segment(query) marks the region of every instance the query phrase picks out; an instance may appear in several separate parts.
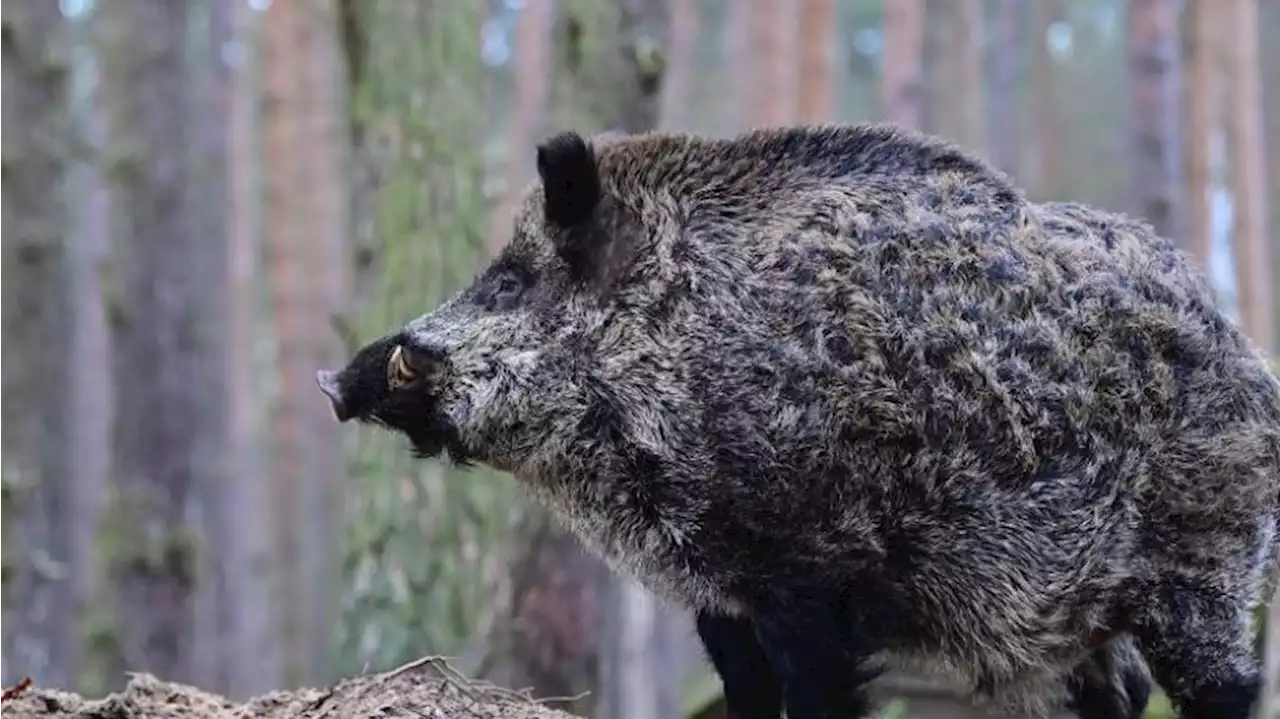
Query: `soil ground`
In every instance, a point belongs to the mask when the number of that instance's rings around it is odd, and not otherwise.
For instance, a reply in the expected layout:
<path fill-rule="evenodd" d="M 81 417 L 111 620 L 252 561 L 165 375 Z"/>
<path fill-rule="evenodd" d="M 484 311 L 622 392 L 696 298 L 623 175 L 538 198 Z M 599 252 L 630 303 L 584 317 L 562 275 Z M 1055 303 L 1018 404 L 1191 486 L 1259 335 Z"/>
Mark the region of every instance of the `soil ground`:
<path fill-rule="evenodd" d="M 397 719 L 402 717 L 416 719 L 576 719 L 571 715 L 542 706 L 524 694 L 463 678 L 437 659 L 423 659 L 387 673 L 350 678 L 328 689 L 307 689 L 267 694 L 242 704 L 181 684 L 166 682 L 148 674 L 134 674 L 124 691 L 94 701 L 61 691 L 32 687 L 3 702 L 3 717 L 53 719 L 353 719 L 361 718 Z"/>

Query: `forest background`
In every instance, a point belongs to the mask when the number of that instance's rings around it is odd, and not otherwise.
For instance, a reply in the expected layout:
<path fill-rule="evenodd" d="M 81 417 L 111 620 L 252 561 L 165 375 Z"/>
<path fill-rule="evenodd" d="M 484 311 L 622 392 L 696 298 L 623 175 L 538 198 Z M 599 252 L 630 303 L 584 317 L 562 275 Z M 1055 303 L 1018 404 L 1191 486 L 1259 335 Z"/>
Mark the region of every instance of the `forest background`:
<path fill-rule="evenodd" d="M 468 674 L 566 699 L 559 706 L 598 719 L 719 715 L 718 688 L 687 621 L 607 571 L 525 498 L 508 475 L 412 460 L 386 432 L 336 425 L 313 381 L 315 368 L 339 365 L 355 347 L 456 292 L 508 237 L 513 195 L 533 178 L 533 144 L 552 131 L 673 129 L 719 134 L 781 123 L 886 120 L 945 136 L 988 158 L 1038 199 L 1076 200 L 1145 217 L 1207 268 L 1223 301 L 1261 347 L 1276 351 L 1280 214 L 1280 42 L 1280 0 L 83 0 L 6 0 L 0 20 L 3 55 L 3 676 L 95 695 L 120 688 L 128 671 L 149 671 L 238 698 L 393 666 L 424 653 L 454 656 Z M 882 688 L 901 717 L 965 716 L 968 710 L 927 678 L 893 675 Z"/>

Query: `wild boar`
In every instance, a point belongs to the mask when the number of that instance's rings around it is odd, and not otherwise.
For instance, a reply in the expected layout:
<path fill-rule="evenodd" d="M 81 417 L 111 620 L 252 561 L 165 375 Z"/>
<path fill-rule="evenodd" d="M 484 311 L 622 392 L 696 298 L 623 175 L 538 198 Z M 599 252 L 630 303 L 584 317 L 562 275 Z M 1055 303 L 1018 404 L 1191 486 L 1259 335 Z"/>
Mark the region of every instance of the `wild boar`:
<path fill-rule="evenodd" d="M 546 140 L 537 150 L 538 179 L 523 200 L 509 245 L 457 296 L 365 347 L 345 369 L 316 376 L 340 420 L 375 422 L 406 435 L 417 454 L 509 470 L 588 545 L 617 567 L 694 613 L 735 717 L 776 717 L 783 703 L 791 719 L 868 716 L 865 687 L 889 661 L 947 669 L 980 695 L 1039 709 L 1045 686 L 1065 687 L 1084 717 L 1136 717 L 1147 699 L 1147 665 L 1186 719 L 1245 719 L 1260 687 L 1249 618 L 1275 553 L 1280 464 L 1280 390 L 1262 355 L 1219 307 L 1208 284 L 1179 251 L 1143 223 L 1076 205 L 1031 203 L 1003 174 L 946 142 L 882 125 L 764 128 L 726 139 L 664 133 L 590 140 L 569 131 Z"/>

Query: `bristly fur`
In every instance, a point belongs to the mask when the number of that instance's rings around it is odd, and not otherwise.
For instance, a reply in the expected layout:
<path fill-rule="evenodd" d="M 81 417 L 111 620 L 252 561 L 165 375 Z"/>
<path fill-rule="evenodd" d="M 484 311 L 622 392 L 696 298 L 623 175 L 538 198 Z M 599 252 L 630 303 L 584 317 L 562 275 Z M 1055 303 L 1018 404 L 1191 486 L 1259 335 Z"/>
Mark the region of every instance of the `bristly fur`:
<path fill-rule="evenodd" d="M 1012 701 L 1050 684 L 1085 717 L 1136 717 L 1150 687 L 1146 663 L 1186 717 L 1244 718 L 1258 684 L 1248 612 L 1259 602 L 1264 569 L 1273 556 L 1280 480 L 1280 391 L 1260 354 L 1218 307 L 1208 285 L 1174 246 L 1144 223 L 1071 203 L 1031 204 L 1005 176 L 947 143 L 882 125 L 762 129 L 724 140 L 665 133 L 586 140 L 563 134 L 539 153 L 541 177 L 598 179 L 598 198 L 584 204 L 581 182 L 530 188 L 508 247 L 458 297 L 402 327 L 399 342 L 447 358 L 440 376 L 372 404 L 417 403 L 418 409 L 379 415 L 429 456 L 447 450 L 511 471 L 591 547 L 655 591 L 698 612 L 710 653 L 741 657 L 741 666 L 716 664 L 722 676 L 752 676 L 765 697 L 778 685 L 791 718 L 867 715 L 863 688 L 884 660 L 948 669 L 983 695 Z M 730 693 L 744 717 L 752 689 L 739 681 Z M 561 251 L 570 225 L 575 252 Z"/>

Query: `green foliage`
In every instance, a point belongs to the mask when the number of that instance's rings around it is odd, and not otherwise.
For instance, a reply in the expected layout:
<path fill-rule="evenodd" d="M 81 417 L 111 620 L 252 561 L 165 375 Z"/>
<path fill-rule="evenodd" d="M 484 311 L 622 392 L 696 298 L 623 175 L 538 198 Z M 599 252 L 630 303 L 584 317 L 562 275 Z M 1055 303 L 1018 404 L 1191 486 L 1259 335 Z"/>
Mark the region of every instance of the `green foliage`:
<path fill-rule="evenodd" d="M 487 208 L 482 194 L 483 98 L 476 91 L 484 76 L 477 43 L 483 7 L 469 3 L 372 3 L 355 5 L 363 38 L 360 76 L 352 96 L 351 114 L 363 145 L 357 152 L 368 186 L 356 189 L 363 196 L 366 216 L 358 216 L 359 299 L 350 321 L 355 340 L 362 344 L 433 308 L 468 283 L 483 260 L 483 232 Z M 350 428 L 350 444 L 345 509 L 344 591 L 338 651 L 342 674 L 391 666 L 426 653 L 457 654 L 485 617 L 492 585 L 506 568 L 494 553 L 507 534 L 513 486 L 510 478 L 482 468 L 459 472 L 440 462 L 413 460 L 400 439 L 376 428 Z"/>
<path fill-rule="evenodd" d="M 1149 702 L 1144 715 L 1147 719 L 1175 719 L 1175 714 L 1172 707 L 1167 698 L 1161 691 L 1157 690 L 1153 694 Z"/>
<path fill-rule="evenodd" d="M 124 657 L 125 650 L 117 622 L 110 607 L 99 604 L 90 604 L 82 609 L 78 625 L 81 651 L 78 667 L 77 691 L 89 696 L 98 696 L 108 691 L 117 684 L 118 678 L 113 676 L 115 668 L 127 665 Z M 98 592 L 106 592 L 106 587 L 99 587 Z"/>
<path fill-rule="evenodd" d="M 903 700 L 899 699 L 893 699 L 888 702 L 880 712 L 879 719 L 910 719 L 907 703 Z"/>

